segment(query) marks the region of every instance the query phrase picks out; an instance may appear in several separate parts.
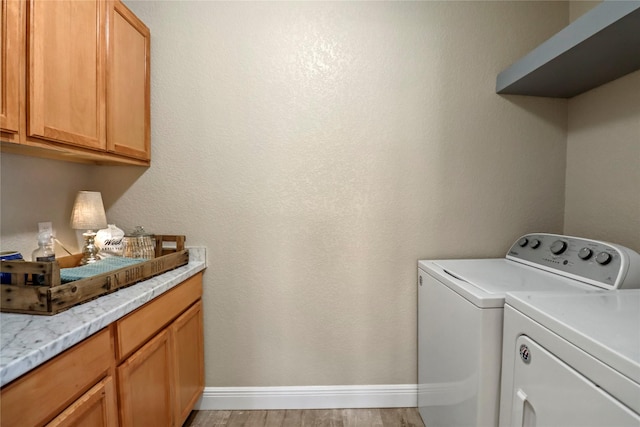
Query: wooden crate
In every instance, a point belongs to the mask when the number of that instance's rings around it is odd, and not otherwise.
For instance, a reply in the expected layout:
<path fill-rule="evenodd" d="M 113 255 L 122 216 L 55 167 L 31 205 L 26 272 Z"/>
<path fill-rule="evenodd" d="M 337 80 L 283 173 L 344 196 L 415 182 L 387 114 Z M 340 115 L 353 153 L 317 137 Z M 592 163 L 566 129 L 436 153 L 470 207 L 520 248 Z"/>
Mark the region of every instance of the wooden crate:
<path fill-rule="evenodd" d="M 62 284 L 60 277 L 60 268 L 76 267 L 83 255 L 80 254 L 59 258 L 54 262 L 1 261 L 0 272 L 11 274 L 11 284 L 0 284 L 0 311 L 6 312 L 51 315 L 56 314 L 71 307 L 110 293 L 181 266 L 187 264 L 189 260 L 188 250 L 184 248 L 185 236 L 156 235 L 156 258 L 130 266 L 84 279 Z M 164 247 L 166 242 L 176 242 L 169 248 Z M 38 283 L 34 284 L 34 276 L 39 278 Z"/>

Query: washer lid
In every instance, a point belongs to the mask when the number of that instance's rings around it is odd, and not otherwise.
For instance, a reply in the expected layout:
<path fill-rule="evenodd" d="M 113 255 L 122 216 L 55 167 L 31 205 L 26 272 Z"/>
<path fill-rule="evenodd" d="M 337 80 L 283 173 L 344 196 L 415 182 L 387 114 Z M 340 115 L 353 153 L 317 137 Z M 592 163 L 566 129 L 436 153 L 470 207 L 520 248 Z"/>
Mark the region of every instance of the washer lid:
<path fill-rule="evenodd" d="M 581 291 L 597 289 L 581 282 L 503 258 L 494 259 L 475 259 L 419 261 L 419 267 L 462 296 L 478 307 L 483 308 L 503 308 L 506 293 L 514 291 Z"/>
<path fill-rule="evenodd" d="M 621 290 L 578 294 L 550 293 L 530 293 L 522 292 L 507 295 L 506 303 L 607 365 L 640 384 L 640 290 Z"/>

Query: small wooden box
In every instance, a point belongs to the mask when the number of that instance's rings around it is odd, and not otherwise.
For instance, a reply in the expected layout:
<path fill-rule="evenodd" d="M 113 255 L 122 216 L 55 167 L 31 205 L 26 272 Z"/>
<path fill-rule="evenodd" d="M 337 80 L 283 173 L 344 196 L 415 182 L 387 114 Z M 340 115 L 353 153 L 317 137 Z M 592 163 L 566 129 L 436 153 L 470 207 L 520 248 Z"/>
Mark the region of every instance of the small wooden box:
<path fill-rule="evenodd" d="M 2 261 L 0 265 L 1 273 L 11 273 L 11 284 L 0 284 L 0 311 L 6 312 L 49 315 L 56 314 L 69 308 L 126 287 L 184 265 L 189 262 L 189 252 L 184 248 L 185 236 L 155 235 L 156 258 L 123 268 L 76 281 L 62 284 L 60 277 L 60 268 L 76 267 L 83 255 L 79 254 L 60 258 L 53 262 Z M 168 248 L 164 247 L 164 242 L 175 242 L 175 247 Z M 34 284 L 31 279 L 34 275 L 39 277 L 38 284 Z"/>

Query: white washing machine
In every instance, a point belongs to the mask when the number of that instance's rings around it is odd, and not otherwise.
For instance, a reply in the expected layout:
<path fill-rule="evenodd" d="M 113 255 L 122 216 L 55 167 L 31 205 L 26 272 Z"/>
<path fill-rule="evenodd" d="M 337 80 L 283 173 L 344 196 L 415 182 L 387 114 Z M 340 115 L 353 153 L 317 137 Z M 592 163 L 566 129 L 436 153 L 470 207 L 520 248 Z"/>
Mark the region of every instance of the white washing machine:
<path fill-rule="evenodd" d="M 560 235 L 538 233 L 523 236 L 514 243 L 503 259 L 432 260 L 418 261 L 418 408 L 425 424 L 430 427 L 447 426 L 497 426 L 499 417 L 500 381 L 504 301 L 507 291 L 536 291 L 586 293 L 640 286 L 640 255 L 622 246 L 592 240 Z"/>
<path fill-rule="evenodd" d="M 621 290 L 612 292 L 561 295 L 545 293 L 516 293 L 507 295 L 505 309 L 503 359 L 500 413 L 500 426 L 519 426 L 640 427 L 640 290 Z"/>

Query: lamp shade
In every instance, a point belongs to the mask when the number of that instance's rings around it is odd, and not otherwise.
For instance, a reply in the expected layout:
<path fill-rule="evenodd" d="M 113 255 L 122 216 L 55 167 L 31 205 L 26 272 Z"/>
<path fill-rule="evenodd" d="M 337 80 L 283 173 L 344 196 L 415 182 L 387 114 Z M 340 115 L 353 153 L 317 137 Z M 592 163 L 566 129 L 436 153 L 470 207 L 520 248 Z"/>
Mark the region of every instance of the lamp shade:
<path fill-rule="evenodd" d="M 105 212 L 102 199 L 100 192 L 83 191 L 79 191 L 76 197 L 71 216 L 70 224 L 73 229 L 93 230 L 105 228 L 107 224 Z"/>

